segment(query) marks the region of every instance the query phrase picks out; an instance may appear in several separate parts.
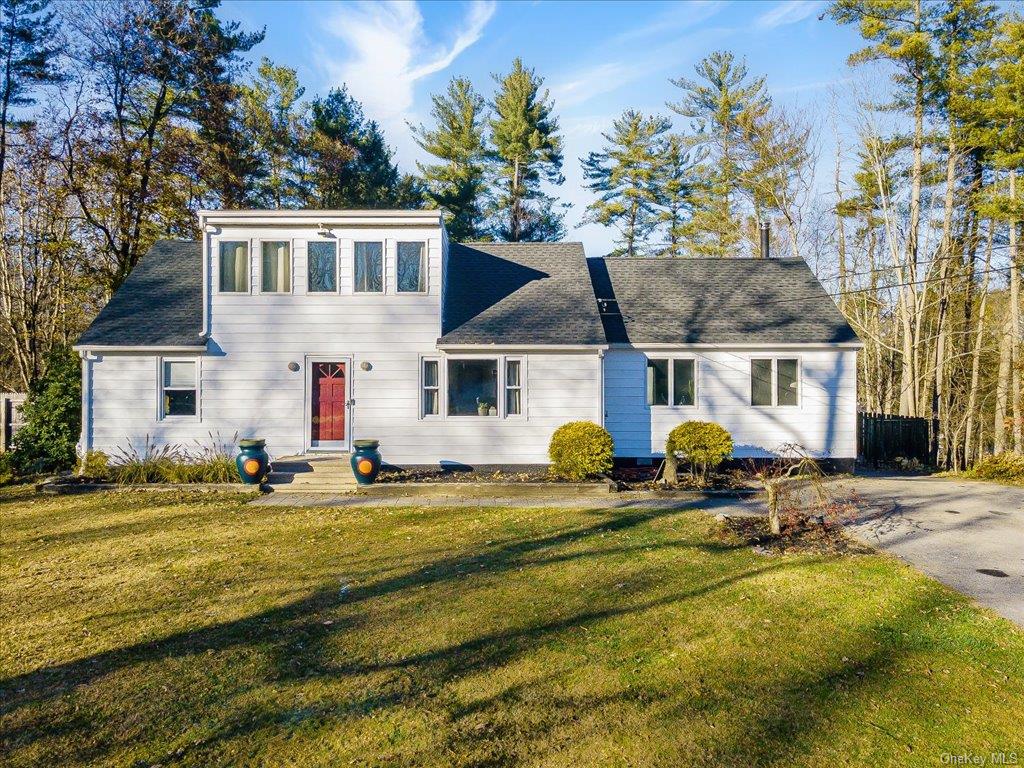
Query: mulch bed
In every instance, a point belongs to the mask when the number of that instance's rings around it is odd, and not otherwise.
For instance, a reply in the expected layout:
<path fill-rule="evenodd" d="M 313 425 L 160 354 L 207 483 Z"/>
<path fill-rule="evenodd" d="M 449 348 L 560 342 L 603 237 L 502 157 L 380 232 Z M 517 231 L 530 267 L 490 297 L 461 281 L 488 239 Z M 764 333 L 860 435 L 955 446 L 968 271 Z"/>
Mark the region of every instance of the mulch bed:
<path fill-rule="evenodd" d="M 544 471 L 513 472 L 505 471 L 484 471 L 434 468 L 407 470 L 384 470 L 378 476 L 377 483 L 478 483 L 549 483 L 555 485 L 567 482 Z M 660 467 L 657 463 L 650 466 L 616 467 L 605 477 L 585 479 L 585 483 L 601 484 L 609 479 L 616 483 L 620 491 L 636 491 L 663 490 L 667 488 L 658 477 Z M 739 475 L 715 474 L 708 485 L 702 485 L 695 481 L 686 473 L 680 473 L 679 482 L 675 489 L 683 491 L 734 490 L 747 488 L 748 484 Z"/>
<path fill-rule="evenodd" d="M 791 554 L 826 554 L 830 555 L 867 554 L 873 552 L 870 548 L 846 535 L 841 525 L 811 523 L 799 528 L 786 530 L 778 537 L 770 533 L 767 519 L 760 517 L 724 517 L 721 533 L 723 540 L 739 540 L 749 545 L 758 553 L 768 555 Z"/>
<path fill-rule="evenodd" d="M 395 483 L 420 483 L 424 484 L 437 483 L 545 483 L 557 484 L 567 482 L 544 472 L 506 472 L 500 471 L 484 472 L 468 470 L 422 469 L 420 470 L 388 470 L 380 472 L 376 482 L 380 484 Z M 583 482 L 602 483 L 602 479 L 592 479 Z"/>

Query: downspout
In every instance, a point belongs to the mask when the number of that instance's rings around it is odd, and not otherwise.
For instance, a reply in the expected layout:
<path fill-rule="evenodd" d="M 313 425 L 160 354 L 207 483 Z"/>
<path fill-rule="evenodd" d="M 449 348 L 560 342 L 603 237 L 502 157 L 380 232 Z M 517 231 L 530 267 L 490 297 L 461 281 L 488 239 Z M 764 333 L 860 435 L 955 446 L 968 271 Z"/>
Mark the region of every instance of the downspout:
<path fill-rule="evenodd" d="M 207 231 L 206 220 L 205 216 L 200 216 L 199 228 L 202 235 L 201 251 L 202 287 L 202 311 L 200 337 L 204 339 L 208 338 L 209 314 L 209 290 L 208 283 L 211 278 L 209 266 L 209 250 L 208 246 L 210 233 Z"/>
<path fill-rule="evenodd" d="M 79 442 L 76 447 L 79 456 L 83 458 L 92 447 L 91 442 L 91 403 L 92 399 L 91 384 L 91 361 L 90 353 L 84 349 L 80 354 L 82 365 L 81 410 L 81 429 Z"/>
<path fill-rule="evenodd" d="M 598 406 L 599 410 L 597 423 L 603 428 L 605 425 L 605 365 L 606 349 L 598 349 L 599 367 L 599 389 Z"/>

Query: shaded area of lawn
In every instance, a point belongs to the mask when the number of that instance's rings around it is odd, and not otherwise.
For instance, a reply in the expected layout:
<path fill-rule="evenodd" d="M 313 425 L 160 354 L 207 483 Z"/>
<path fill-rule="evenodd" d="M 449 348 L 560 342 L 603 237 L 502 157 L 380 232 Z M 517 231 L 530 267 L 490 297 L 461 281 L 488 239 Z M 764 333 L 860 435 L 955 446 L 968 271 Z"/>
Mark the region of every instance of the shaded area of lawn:
<path fill-rule="evenodd" d="M 715 521 L 699 511 L 454 509 L 294 509 L 246 507 L 243 496 L 120 494 L 45 499 L 8 490 L 0 495 L 4 621 L 0 657 L 0 740 L 10 764 L 211 765 L 673 765 L 707 762 L 727 765 L 938 764 L 942 752 L 1020 751 L 1019 713 L 1024 709 L 1024 634 L 897 562 L 878 556 L 759 556 L 719 531 Z"/>

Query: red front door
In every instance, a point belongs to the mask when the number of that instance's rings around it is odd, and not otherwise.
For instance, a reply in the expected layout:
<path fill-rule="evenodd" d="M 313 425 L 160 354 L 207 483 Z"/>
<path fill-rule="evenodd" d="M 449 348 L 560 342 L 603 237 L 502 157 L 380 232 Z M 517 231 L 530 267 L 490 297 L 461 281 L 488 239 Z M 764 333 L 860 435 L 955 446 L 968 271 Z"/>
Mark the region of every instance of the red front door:
<path fill-rule="evenodd" d="M 313 441 L 345 441 L 346 388 L 344 363 L 314 363 L 312 374 L 312 428 L 311 433 Z"/>

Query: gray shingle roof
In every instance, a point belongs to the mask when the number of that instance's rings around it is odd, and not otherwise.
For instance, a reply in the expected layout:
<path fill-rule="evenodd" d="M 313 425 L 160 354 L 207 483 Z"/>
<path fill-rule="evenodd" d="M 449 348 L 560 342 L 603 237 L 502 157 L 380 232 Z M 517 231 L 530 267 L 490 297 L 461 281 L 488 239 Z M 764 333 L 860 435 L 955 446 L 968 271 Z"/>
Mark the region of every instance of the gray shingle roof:
<path fill-rule="evenodd" d="M 609 343 L 702 343 L 725 344 L 762 343 L 837 343 L 858 341 L 856 335 L 803 259 L 788 258 L 758 259 L 729 258 L 723 259 L 660 258 L 650 259 L 603 258 L 587 261 L 597 298 L 616 300 L 620 316 L 613 311 L 602 314 Z"/>
<path fill-rule="evenodd" d="M 451 243 L 449 251 L 448 282 L 444 298 L 441 344 L 504 344 L 602 345 L 606 343 L 600 317 L 589 281 L 582 243 Z"/>
<path fill-rule="evenodd" d="M 586 259 L 581 243 L 451 243 L 449 253 L 448 280 L 443 307 L 441 344 L 497 344 L 602 345 L 606 343 L 852 343 L 858 339 L 806 264 L 801 259 Z M 83 346 L 113 345 L 162 347 L 204 345 L 199 329 L 202 321 L 201 251 L 199 242 L 157 241 L 78 341 Z M 610 313 L 599 314 L 595 298 L 613 300 Z"/>
<path fill-rule="evenodd" d="M 78 341 L 78 345 L 175 346 L 204 345 L 204 340 L 199 333 L 202 320 L 202 281 L 201 249 L 199 242 L 162 240 L 154 244 Z"/>

